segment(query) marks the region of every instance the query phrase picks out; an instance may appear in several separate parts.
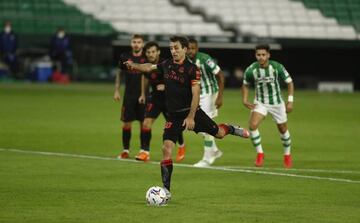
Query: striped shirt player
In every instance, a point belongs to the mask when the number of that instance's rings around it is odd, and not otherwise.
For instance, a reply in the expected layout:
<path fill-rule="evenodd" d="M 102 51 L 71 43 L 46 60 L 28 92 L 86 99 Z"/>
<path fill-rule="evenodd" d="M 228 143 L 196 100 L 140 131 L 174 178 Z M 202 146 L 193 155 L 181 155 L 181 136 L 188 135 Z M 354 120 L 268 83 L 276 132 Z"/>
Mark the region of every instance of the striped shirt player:
<path fill-rule="evenodd" d="M 198 42 L 194 39 L 189 39 L 189 48 L 187 54 L 188 58 L 198 67 L 201 73 L 201 78 L 200 85 L 201 89 L 200 96 L 200 106 L 203 111 L 211 118 L 215 118 L 218 114 L 218 109 L 222 104 L 222 99 L 224 84 L 224 76 L 220 68 L 216 63 L 212 57 L 205 53 L 199 51 Z M 204 151 L 203 158 L 193 166 L 200 167 L 205 167 L 210 165 L 214 163 L 215 159 L 220 157 L 222 153 L 217 147 L 213 136 L 204 133 Z"/>
<path fill-rule="evenodd" d="M 283 65 L 273 60 L 269 60 L 269 65 L 265 68 L 261 68 L 258 62 L 255 62 L 248 67 L 245 72 L 245 76 L 243 84 L 248 85 L 253 82 L 255 86 L 255 100 L 263 104 L 274 105 L 278 105 L 283 103 L 283 99 L 282 99 L 279 80 L 283 80 L 286 83 L 291 83 L 292 80 L 289 74 Z"/>
<path fill-rule="evenodd" d="M 194 60 L 190 60 L 197 65 L 201 72 L 201 90 L 200 95 L 202 96 L 203 95 L 216 94 L 219 90 L 218 82 L 215 75 L 221 70 L 219 66 L 215 63 L 214 59 L 209 56 L 208 54 L 200 52 L 197 52 Z"/>
<path fill-rule="evenodd" d="M 258 127 L 263 119 L 270 113 L 277 125 L 284 149 L 284 166 L 289 169 L 292 165 L 291 156 L 290 154 L 291 144 L 290 134 L 287 125 L 287 113 L 291 112 L 293 108 L 293 101 L 294 85 L 291 77 L 285 68 L 282 64 L 273 60 L 269 60 L 270 56 L 270 49 L 268 45 L 258 45 L 255 49 L 255 54 L 257 61 L 251 64 L 245 71 L 242 90 L 243 96 L 243 104 L 252 111 L 250 119 L 250 133 L 252 142 L 257 152 L 257 157 L 254 165 L 259 167 L 263 165 L 264 155 L 261 143 L 261 139 Z M 288 101 L 285 103 L 281 96 L 280 81 L 287 83 L 288 93 Z M 248 93 L 250 84 L 254 84 L 255 90 L 255 95 L 254 104 L 248 102 Z"/>

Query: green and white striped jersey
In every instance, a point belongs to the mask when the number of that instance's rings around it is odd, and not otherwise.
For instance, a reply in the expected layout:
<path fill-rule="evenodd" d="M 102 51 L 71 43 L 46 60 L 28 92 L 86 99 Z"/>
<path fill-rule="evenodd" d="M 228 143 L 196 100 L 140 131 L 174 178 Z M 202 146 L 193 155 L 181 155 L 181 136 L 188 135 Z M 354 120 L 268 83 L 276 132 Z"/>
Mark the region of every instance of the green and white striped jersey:
<path fill-rule="evenodd" d="M 260 102 L 264 104 L 276 105 L 282 103 L 283 101 L 281 94 L 279 80 L 280 79 L 287 83 L 293 82 L 289 74 L 283 65 L 273 60 L 269 60 L 269 65 L 265 68 L 261 68 L 258 62 L 252 63 L 245 71 L 245 76 L 242 84 L 248 85 L 253 82 L 255 86 L 255 99 Z"/>
<path fill-rule="evenodd" d="M 212 94 L 217 93 L 219 89 L 216 77 L 215 76 L 220 70 L 220 68 L 213 59 L 208 54 L 200 52 L 197 52 L 196 56 L 195 56 L 194 60 L 189 60 L 193 63 L 197 65 L 201 72 L 201 95 L 208 94 Z"/>

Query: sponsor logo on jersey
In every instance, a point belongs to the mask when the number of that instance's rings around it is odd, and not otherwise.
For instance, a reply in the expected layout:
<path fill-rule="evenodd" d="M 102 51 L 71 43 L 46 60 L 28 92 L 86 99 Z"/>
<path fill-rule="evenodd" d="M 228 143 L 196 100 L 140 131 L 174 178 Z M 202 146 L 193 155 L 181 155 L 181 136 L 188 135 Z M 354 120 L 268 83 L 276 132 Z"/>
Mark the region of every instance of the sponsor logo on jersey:
<path fill-rule="evenodd" d="M 274 77 L 260 77 L 262 78 L 258 78 L 257 81 L 259 83 L 272 83 L 276 80 L 275 79 Z"/>
<path fill-rule="evenodd" d="M 207 65 L 211 68 L 215 67 L 216 65 L 214 61 L 210 59 L 209 58 L 206 62 Z"/>

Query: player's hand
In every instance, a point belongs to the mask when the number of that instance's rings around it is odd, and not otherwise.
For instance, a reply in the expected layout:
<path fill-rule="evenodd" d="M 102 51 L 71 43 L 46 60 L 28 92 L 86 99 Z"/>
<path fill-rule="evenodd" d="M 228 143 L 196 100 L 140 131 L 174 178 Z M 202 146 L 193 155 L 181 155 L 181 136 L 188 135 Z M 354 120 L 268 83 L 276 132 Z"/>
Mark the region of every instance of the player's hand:
<path fill-rule="evenodd" d="M 293 108 L 293 102 L 287 102 L 286 105 L 286 113 L 288 113 L 292 112 Z"/>
<path fill-rule="evenodd" d="M 140 95 L 139 99 L 138 100 L 139 103 L 141 104 L 145 104 L 145 95 Z"/>
<path fill-rule="evenodd" d="M 182 126 L 185 126 L 185 129 L 189 130 L 193 130 L 195 126 L 195 122 L 193 118 L 189 117 L 186 117 L 186 119 L 184 119 Z"/>
<path fill-rule="evenodd" d="M 215 105 L 218 110 L 222 105 L 223 103 L 223 98 L 218 96 L 215 102 Z"/>
<path fill-rule="evenodd" d="M 256 105 L 248 102 L 246 101 L 243 102 L 243 103 L 245 107 L 251 110 L 253 110 L 254 109 Z"/>
<path fill-rule="evenodd" d="M 120 101 L 120 92 L 117 90 L 116 89 L 113 97 L 115 101 Z"/>
<path fill-rule="evenodd" d="M 160 91 L 164 91 L 165 89 L 165 85 L 163 84 L 158 84 L 156 87 L 157 90 Z"/>
<path fill-rule="evenodd" d="M 132 68 L 133 61 L 126 61 L 122 64 L 126 65 L 126 66 L 130 71 Z"/>

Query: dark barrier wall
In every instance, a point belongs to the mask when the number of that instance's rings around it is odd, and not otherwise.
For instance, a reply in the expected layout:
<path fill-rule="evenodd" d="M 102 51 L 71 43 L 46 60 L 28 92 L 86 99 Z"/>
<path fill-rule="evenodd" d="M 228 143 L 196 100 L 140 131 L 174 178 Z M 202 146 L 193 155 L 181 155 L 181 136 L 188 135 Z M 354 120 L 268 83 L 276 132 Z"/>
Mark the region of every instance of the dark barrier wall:
<path fill-rule="evenodd" d="M 302 46 L 298 47 L 294 46 L 292 47 L 285 47 L 281 50 L 273 50 L 271 53 L 271 58 L 282 63 L 293 77 L 295 83 L 298 88 L 316 88 L 319 81 L 351 81 L 355 83 L 355 88 L 360 91 L 360 71 L 359 67 L 360 63 L 360 47 L 346 47 L 342 48 L 332 47 L 310 47 Z M 204 48 L 200 50 L 205 52 L 217 59 L 219 64 L 226 72 L 228 81 L 227 86 L 231 87 L 235 87 L 241 84 L 234 76 L 234 69 L 238 67 L 244 69 L 255 60 L 254 54 L 254 50 L 250 49 L 206 49 Z M 116 64 L 116 61 L 122 51 L 131 49 L 128 47 L 114 47 L 114 61 Z M 162 48 L 162 56 L 166 57 L 170 56 L 169 48 Z"/>

